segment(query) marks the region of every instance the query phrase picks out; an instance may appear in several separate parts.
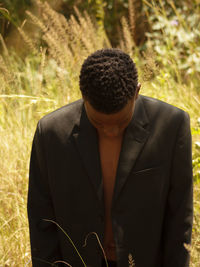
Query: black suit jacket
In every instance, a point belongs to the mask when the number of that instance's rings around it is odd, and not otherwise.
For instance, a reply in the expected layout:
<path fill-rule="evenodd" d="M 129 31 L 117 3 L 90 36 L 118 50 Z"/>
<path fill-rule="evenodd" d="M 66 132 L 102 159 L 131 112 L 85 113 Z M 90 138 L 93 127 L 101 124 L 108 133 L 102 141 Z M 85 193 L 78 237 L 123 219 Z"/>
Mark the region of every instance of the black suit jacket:
<path fill-rule="evenodd" d="M 133 117 L 125 132 L 117 172 L 111 211 L 113 229 L 116 246 L 117 262 L 119 267 L 128 267 L 128 255 L 132 254 L 136 267 L 184 267 L 189 266 L 189 255 L 183 243 L 189 244 L 191 240 L 192 220 L 193 212 L 191 138 L 188 113 L 161 101 L 140 95 L 137 100 Z M 97 134 L 96 129 L 92 126 L 87 117 L 82 100 L 78 100 L 51 113 L 40 120 L 37 127 L 33 142 L 30 165 L 30 173 L 28 197 L 28 213 L 33 263 L 34 267 L 51 266 L 46 263 L 61 260 L 68 262 L 74 267 L 84 266 L 80 258 L 69 240 L 58 226 L 44 219 L 54 220 L 68 234 L 75 244 L 87 266 L 100 267 L 101 263 L 102 253 L 95 235 L 90 233 L 95 232 L 103 244 L 104 226 L 104 214 L 103 191 Z M 83 246 L 87 236 L 87 245 Z"/>

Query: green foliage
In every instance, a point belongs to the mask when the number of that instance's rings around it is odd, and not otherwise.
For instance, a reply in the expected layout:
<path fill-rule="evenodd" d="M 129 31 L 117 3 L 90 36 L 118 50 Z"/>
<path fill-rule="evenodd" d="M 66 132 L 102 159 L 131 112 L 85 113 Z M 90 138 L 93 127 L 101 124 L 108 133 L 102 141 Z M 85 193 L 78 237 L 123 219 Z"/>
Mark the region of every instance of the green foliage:
<path fill-rule="evenodd" d="M 5 17 L 12 23 L 15 25 L 19 25 L 19 24 L 22 20 L 24 16 L 24 10 L 30 6 L 31 2 L 31 0 L 1 0 L 1 6 L 6 9 L 7 9 L 9 13 L 5 12 L 4 10 L 0 10 L 0 18 Z"/>
<path fill-rule="evenodd" d="M 173 1 L 168 1 L 164 2 L 160 1 L 157 5 L 153 0 L 151 4 L 145 0 L 144 1 L 147 6 L 151 6 L 151 14 L 149 17 L 150 23 L 152 26 L 152 32 L 147 34 L 149 40 L 148 45 L 152 47 L 156 53 L 157 62 L 165 72 L 169 72 L 170 76 L 179 81 L 184 82 L 189 84 L 191 80 L 195 82 L 195 86 L 198 86 L 200 77 L 200 45 L 199 47 L 200 39 L 200 3 L 191 0 L 190 5 L 184 5 L 180 7 L 176 7 Z"/>

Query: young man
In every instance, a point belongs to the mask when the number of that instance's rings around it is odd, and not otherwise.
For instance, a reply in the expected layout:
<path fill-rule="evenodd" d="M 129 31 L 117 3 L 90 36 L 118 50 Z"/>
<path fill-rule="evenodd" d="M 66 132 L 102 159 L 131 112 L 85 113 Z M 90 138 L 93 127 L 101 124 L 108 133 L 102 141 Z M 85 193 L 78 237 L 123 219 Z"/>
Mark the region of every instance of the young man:
<path fill-rule="evenodd" d="M 106 266 L 97 236 L 103 247 L 110 266 L 129 267 L 128 260 L 132 257 L 137 267 L 189 267 L 189 254 L 184 245 L 191 243 L 191 238 L 193 211 L 191 137 L 188 114 L 182 110 L 161 101 L 152 98 L 139 95 L 140 86 L 135 65 L 128 55 L 117 49 L 106 49 L 97 51 L 88 57 L 82 66 L 80 77 L 80 89 L 84 98 L 65 106 L 49 114 L 39 121 L 34 137 L 30 165 L 30 173 L 28 199 L 28 211 L 33 267 L 39 267 L 48 266 L 52 263 L 59 261 L 68 262 L 72 267 L 87 266 L 97 267 Z M 60 227 L 68 234 L 76 246 L 82 258 L 78 254 L 69 240 Z M 57 266 L 67 266 L 60 262 Z"/>

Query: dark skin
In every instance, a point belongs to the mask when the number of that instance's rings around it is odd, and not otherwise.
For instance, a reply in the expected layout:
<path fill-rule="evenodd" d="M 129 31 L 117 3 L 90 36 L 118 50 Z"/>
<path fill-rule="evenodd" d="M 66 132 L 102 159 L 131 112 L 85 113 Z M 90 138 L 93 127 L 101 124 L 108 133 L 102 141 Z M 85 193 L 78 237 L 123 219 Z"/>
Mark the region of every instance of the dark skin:
<path fill-rule="evenodd" d="M 99 150 L 101 163 L 104 191 L 105 213 L 106 222 L 105 229 L 105 234 L 104 247 L 107 259 L 112 260 L 116 260 L 115 248 L 114 246 L 110 211 L 115 180 L 119 157 L 120 154 L 124 131 L 128 125 L 132 118 L 134 110 L 136 100 L 138 96 L 141 85 L 138 84 L 135 94 L 129 101 L 124 108 L 122 108 L 119 112 L 111 114 L 106 114 L 99 112 L 92 107 L 87 99 L 83 98 L 86 111 L 88 118 L 94 127 L 97 129 L 99 141 Z"/>

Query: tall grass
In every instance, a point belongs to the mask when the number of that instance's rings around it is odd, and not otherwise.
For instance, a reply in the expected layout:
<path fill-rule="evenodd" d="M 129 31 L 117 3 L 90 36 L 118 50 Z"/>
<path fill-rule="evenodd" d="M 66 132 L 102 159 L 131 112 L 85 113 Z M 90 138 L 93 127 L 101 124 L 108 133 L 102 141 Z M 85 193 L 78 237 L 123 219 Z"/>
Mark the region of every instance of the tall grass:
<path fill-rule="evenodd" d="M 31 51 L 25 58 L 21 58 L 13 51 L 8 51 L 1 37 L 0 40 L 4 48 L 0 60 L 0 182 L 0 266 L 26 266 L 31 266 L 30 260 L 30 250 L 28 228 L 26 209 L 29 159 L 32 140 L 37 121 L 45 114 L 61 106 L 80 98 L 78 80 L 80 67 L 84 59 L 92 52 L 103 47 L 110 47 L 110 43 L 103 28 L 91 20 L 87 13 L 82 14 L 76 9 L 77 19 L 73 16 L 67 21 L 64 17 L 50 8 L 48 4 L 36 1 L 38 8 L 38 14 L 27 13 L 29 19 L 38 29 L 33 38 L 21 28 L 19 30 L 25 45 Z M 146 5 L 151 7 L 151 15 L 148 22 L 155 28 L 149 34 L 146 49 L 143 54 L 135 45 L 134 38 L 129 27 L 133 27 L 125 17 L 122 21 L 122 38 L 119 47 L 132 56 L 139 69 L 140 79 L 142 83 L 142 94 L 147 95 L 161 99 L 186 110 L 191 115 L 191 125 L 193 137 L 194 191 L 194 214 L 193 242 L 191 248 L 191 267 L 198 267 L 200 259 L 200 125 L 198 121 L 200 117 L 199 74 L 199 65 L 193 62 L 198 59 L 200 48 L 196 41 L 200 39 L 200 33 L 196 30 L 194 38 L 189 41 L 186 33 L 182 35 L 185 42 L 181 43 L 176 36 L 177 32 L 191 31 L 191 25 L 185 23 L 184 13 L 174 7 L 172 1 L 170 11 L 152 1 L 148 2 L 144 1 Z M 172 34 L 169 29 L 172 18 L 178 21 L 176 32 Z M 199 25 L 199 15 L 197 7 L 193 11 L 194 17 L 193 25 Z M 129 257 L 129 265 L 133 264 L 134 255 Z M 189 60 L 187 55 L 194 55 Z"/>

